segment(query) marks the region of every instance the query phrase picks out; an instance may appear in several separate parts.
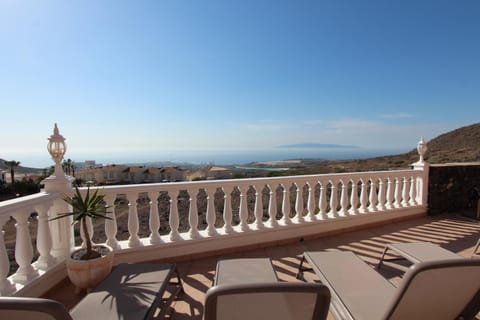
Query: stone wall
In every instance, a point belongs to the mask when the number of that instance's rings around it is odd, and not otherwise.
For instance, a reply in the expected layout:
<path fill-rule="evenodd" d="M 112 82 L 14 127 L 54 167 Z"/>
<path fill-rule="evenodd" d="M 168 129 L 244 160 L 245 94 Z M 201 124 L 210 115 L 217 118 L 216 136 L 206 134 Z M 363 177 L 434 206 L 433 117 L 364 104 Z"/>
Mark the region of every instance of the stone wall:
<path fill-rule="evenodd" d="M 478 204 L 478 193 L 480 193 L 480 163 L 470 163 L 466 164 L 452 164 L 430 165 L 429 179 L 428 214 L 433 215 L 455 212 L 464 214 L 472 217 L 476 216 Z"/>

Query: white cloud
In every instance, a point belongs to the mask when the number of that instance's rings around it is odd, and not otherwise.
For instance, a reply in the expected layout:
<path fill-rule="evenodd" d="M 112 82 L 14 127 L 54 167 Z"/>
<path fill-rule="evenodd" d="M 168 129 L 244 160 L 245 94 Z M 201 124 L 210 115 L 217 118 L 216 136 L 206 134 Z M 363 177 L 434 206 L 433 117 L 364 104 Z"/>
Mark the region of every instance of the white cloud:
<path fill-rule="evenodd" d="M 379 116 L 380 118 L 387 119 L 397 119 L 414 118 L 415 116 L 416 115 L 405 113 L 398 113 L 394 114 L 384 114 Z"/>

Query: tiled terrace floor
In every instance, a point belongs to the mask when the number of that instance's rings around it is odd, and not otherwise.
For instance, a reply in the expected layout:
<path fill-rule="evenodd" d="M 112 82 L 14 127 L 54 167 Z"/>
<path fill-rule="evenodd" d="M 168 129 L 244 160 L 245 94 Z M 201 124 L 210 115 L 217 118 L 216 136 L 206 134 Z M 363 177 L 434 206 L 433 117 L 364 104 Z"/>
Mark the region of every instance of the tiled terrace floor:
<path fill-rule="evenodd" d="M 399 242 L 429 241 L 466 257 L 470 257 L 474 246 L 480 235 L 480 222 L 457 215 L 446 215 L 438 217 L 423 217 L 365 229 L 279 246 L 275 246 L 205 258 L 177 263 L 181 277 L 184 283 L 185 293 L 174 303 L 170 318 L 175 320 L 188 319 L 202 319 L 204 293 L 211 287 L 215 272 L 217 258 L 260 257 L 270 257 L 276 270 L 278 278 L 282 281 L 299 282 L 295 277 L 301 256 L 304 251 L 334 250 L 346 250 L 354 252 L 372 266 L 378 262 L 386 243 Z M 81 299 L 83 295 L 75 295 L 71 284 L 66 279 L 62 286 L 51 292 L 45 296 L 60 301 L 70 308 Z M 379 271 L 395 284 L 400 278 L 400 273 L 386 267 Z M 314 281 L 318 278 L 312 273 L 307 271 L 304 275 L 304 281 Z M 330 315 L 329 319 L 334 319 Z"/>

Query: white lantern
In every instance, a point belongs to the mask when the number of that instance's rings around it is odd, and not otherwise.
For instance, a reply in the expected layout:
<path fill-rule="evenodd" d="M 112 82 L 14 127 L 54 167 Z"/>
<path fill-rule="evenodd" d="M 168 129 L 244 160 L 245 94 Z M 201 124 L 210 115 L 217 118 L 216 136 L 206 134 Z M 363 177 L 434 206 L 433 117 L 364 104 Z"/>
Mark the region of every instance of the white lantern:
<path fill-rule="evenodd" d="M 55 175 L 64 174 L 61 166 L 61 162 L 66 152 L 66 147 L 65 138 L 61 135 L 60 135 L 58 127 L 55 122 L 54 130 L 53 134 L 48 138 L 49 142 L 47 146 L 47 149 L 55 162 Z"/>

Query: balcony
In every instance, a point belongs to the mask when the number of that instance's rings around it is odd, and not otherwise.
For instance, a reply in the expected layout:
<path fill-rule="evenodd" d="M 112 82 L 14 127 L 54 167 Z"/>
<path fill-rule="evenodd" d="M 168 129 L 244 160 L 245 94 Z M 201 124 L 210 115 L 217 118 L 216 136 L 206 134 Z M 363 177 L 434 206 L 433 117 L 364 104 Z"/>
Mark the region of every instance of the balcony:
<path fill-rule="evenodd" d="M 88 228 L 98 235 L 93 241 L 111 246 L 115 252 L 115 265 L 123 262 L 162 261 L 177 262 L 187 291 L 174 305 L 173 319 L 201 318 L 204 292 L 211 286 L 217 257 L 255 256 L 271 257 L 281 280 L 294 281 L 299 256 L 306 250 L 349 250 L 358 254 L 368 262 L 375 263 L 386 243 L 397 241 L 431 241 L 468 257 L 480 230 L 478 223 L 456 217 L 427 217 L 429 165 L 423 161 L 422 140 L 419 146 L 420 159 L 411 169 L 355 173 L 227 180 L 111 186 L 100 189 L 106 196 L 106 204 L 111 206 L 110 220 L 94 226 L 90 220 Z M 82 245 L 81 239 L 75 242 L 74 229 L 68 219 L 48 221 L 58 213 L 69 211 L 66 203 L 61 199 L 63 194 L 71 192 L 71 179 L 64 174 L 59 164 L 64 155 L 60 153 L 51 153 L 56 163 L 55 173 L 45 181 L 45 189 L 37 194 L 0 203 L 0 226 L 4 227 L 12 216 L 15 221 L 14 257 L 18 268 L 11 268 L 8 253 L 9 247 L 0 236 L 0 295 L 35 296 L 49 297 L 60 301 L 70 308 L 83 296 L 73 294 L 73 288 L 66 276 L 65 260 L 72 250 Z M 306 273 L 306 280 L 313 281 L 315 275 Z M 398 274 L 384 274 L 395 281 Z M 38 218 L 32 222 L 31 215 L 34 211 Z"/>
<path fill-rule="evenodd" d="M 259 248 L 230 251 L 230 250 L 219 251 L 211 255 L 202 258 L 202 254 L 174 259 L 163 259 L 158 261 L 174 261 L 178 264 L 180 274 L 184 284 L 185 292 L 173 305 L 170 319 L 180 320 L 187 319 L 202 319 L 204 296 L 207 289 L 211 287 L 215 271 L 217 258 L 259 257 L 271 257 L 278 277 L 281 281 L 298 282 L 295 276 L 297 271 L 301 256 L 304 251 L 329 250 L 346 250 L 354 252 L 367 262 L 373 266 L 378 262 L 386 243 L 395 242 L 429 241 L 466 257 L 471 257 L 473 247 L 480 234 L 480 224 L 476 221 L 466 219 L 460 215 L 454 214 L 437 217 L 425 216 L 371 227 L 333 235 L 316 238 L 307 238 L 302 241 L 266 244 Z M 73 307 L 84 295 L 73 295 L 74 289 L 69 280 L 65 279 L 59 285 L 43 296 L 60 301 L 68 308 Z M 400 272 L 386 267 L 379 270 L 383 275 L 395 284 L 400 278 Z M 305 272 L 304 281 L 315 281 L 319 279 L 311 272 Z M 330 314 L 328 319 L 335 319 Z"/>

